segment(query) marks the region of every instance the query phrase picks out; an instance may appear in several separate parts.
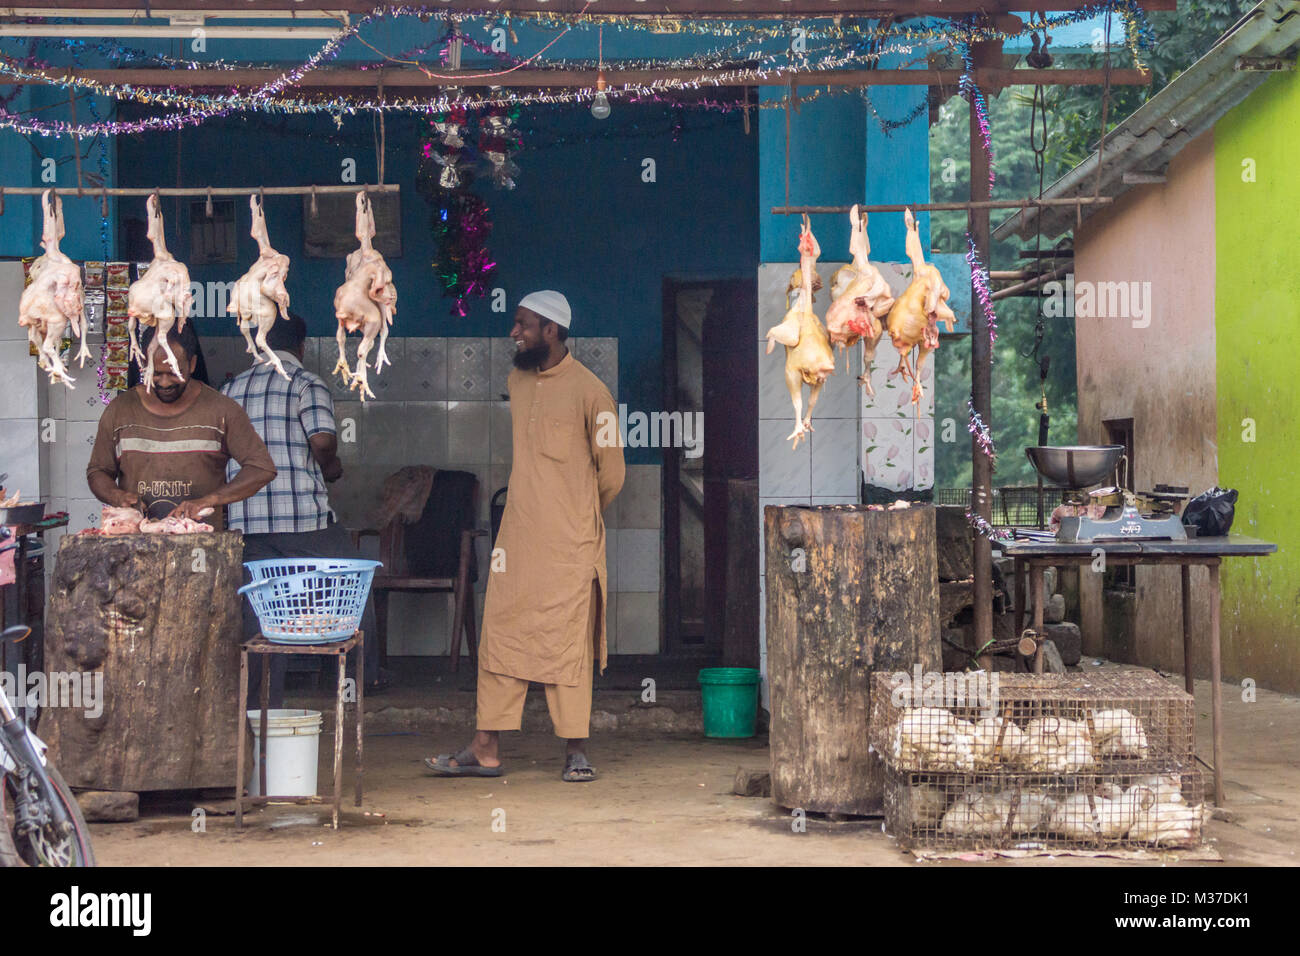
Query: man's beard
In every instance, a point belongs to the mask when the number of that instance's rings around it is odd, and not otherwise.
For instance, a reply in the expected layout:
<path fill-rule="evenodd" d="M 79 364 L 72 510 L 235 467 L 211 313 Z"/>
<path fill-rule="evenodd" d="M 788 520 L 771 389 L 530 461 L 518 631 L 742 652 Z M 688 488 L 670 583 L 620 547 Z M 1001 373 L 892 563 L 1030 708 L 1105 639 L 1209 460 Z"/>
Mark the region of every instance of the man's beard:
<path fill-rule="evenodd" d="M 517 350 L 513 357 L 513 363 L 516 368 L 523 370 L 533 370 L 539 368 L 541 363 L 549 356 L 549 348 L 545 343 L 541 343 L 531 348 Z"/>
<path fill-rule="evenodd" d="M 165 404 L 169 404 L 173 403 L 179 399 L 184 391 L 185 387 L 184 383 L 176 385 L 166 386 L 156 385 L 153 390 L 155 397 L 161 402 Z"/>

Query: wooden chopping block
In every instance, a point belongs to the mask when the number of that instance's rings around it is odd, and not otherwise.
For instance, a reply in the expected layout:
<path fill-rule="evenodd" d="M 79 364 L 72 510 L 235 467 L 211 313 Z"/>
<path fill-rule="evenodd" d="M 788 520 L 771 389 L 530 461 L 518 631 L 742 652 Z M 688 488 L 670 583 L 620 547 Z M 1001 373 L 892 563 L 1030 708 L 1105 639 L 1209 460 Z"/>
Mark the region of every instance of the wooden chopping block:
<path fill-rule="evenodd" d="M 770 744 L 772 799 L 780 806 L 813 812 L 875 815 L 883 813 L 884 768 L 880 756 L 869 751 L 870 676 L 877 671 L 939 671 L 941 661 L 938 575 L 934 507 L 922 504 L 899 510 L 872 511 L 857 505 L 808 507 L 765 507 L 767 669 L 771 701 Z"/>
<path fill-rule="evenodd" d="M 56 559 L 45 638 L 47 671 L 102 674 L 102 714 L 87 717 L 86 708 L 54 707 L 44 710 L 40 729 L 63 775 L 72 787 L 119 791 L 139 791 L 228 787 L 235 771 L 239 656 L 242 628 L 238 589 L 243 580 L 241 535 L 237 531 L 194 534 L 70 535 L 63 538 Z"/>

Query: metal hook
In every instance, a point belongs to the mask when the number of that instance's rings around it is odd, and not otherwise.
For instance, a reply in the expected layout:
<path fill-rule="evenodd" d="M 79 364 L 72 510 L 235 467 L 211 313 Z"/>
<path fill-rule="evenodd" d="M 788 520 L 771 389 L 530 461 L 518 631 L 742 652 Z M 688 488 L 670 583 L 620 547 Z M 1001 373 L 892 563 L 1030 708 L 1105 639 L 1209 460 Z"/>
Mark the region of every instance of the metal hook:
<path fill-rule="evenodd" d="M 311 189 L 310 198 L 310 216 L 314 221 L 318 216 L 317 190 L 314 184 Z"/>
<path fill-rule="evenodd" d="M 4 187 L 0 185 L 0 216 L 2 216 L 4 212 Z"/>
<path fill-rule="evenodd" d="M 214 211 L 211 187 L 209 187 L 207 191 L 207 196 L 205 206 L 205 214 L 208 219 L 212 219 L 214 216 Z"/>

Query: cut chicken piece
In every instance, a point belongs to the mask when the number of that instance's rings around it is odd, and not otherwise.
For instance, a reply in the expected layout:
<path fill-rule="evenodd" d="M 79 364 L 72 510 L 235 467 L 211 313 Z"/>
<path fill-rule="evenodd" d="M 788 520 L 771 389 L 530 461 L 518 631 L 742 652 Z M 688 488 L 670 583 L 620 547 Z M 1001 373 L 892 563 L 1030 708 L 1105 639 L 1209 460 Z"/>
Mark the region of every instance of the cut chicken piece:
<path fill-rule="evenodd" d="M 183 331 L 192 299 L 188 269 L 168 252 L 165 243 L 163 222 L 157 195 L 150 195 L 147 201 L 149 223 L 147 235 L 153 244 L 154 258 L 145 273 L 128 289 L 128 332 L 131 356 L 142 366 L 141 379 L 147 391 L 151 390 L 154 376 L 153 348 L 146 360 L 137 337 L 137 326 L 152 326 L 174 374 L 183 381 L 185 377 L 167 339 L 167 334 L 173 327 Z"/>
<path fill-rule="evenodd" d="M 84 315 L 84 292 L 80 267 L 60 251 L 59 242 L 65 234 L 61 201 L 50 189 L 42 194 L 43 227 L 41 243 L 46 253 L 34 261 L 29 270 L 30 283 L 21 295 L 19 303 L 19 325 L 27 329 L 29 341 L 37 350 L 39 367 L 48 372 L 50 384 L 61 383 L 71 389 L 76 381 L 70 376 L 59 354 L 63 336 L 69 328 L 80 338 L 80 348 L 76 358 L 82 369 L 90 355 L 86 342 L 86 325 Z"/>
<path fill-rule="evenodd" d="M 379 340 L 374 369 L 379 375 L 385 363 L 391 365 L 386 353 L 385 345 L 396 309 L 397 293 L 392 281 L 392 274 L 382 256 L 371 244 L 376 231 L 372 206 L 364 190 L 358 192 L 356 199 L 356 235 L 361 247 L 346 257 L 345 283 L 336 291 L 334 302 L 339 327 L 336 336 L 340 356 L 333 371 L 340 374 L 351 389 L 358 390 L 362 401 L 376 396 L 368 384 L 366 358 L 377 335 Z M 345 349 L 347 334 L 354 331 L 362 331 L 362 340 L 358 348 L 355 370 L 349 369 Z"/>
<path fill-rule="evenodd" d="M 924 394 L 920 382 L 925 361 L 939 345 L 938 321 L 944 322 L 948 332 L 952 332 L 955 315 L 947 304 L 950 292 L 937 268 L 924 261 L 916 220 L 909 209 L 904 212 L 907 231 L 905 246 L 913 268 L 913 277 L 908 287 L 895 302 L 888 314 L 887 327 L 892 342 L 900 357 L 899 365 L 891 374 L 902 374 L 903 378 L 912 382 L 912 404 L 919 404 Z M 918 350 L 915 367 L 909 362 L 913 349 Z"/>
<path fill-rule="evenodd" d="M 289 257 L 277 252 L 270 244 L 262 203 L 257 195 L 251 195 L 250 200 L 252 215 L 251 234 L 259 246 L 259 257 L 246 274 L 236 281 L 227 311 L 237 316 L 239 329 L 247 343 L 247 352 L 254 357 L 254 364 L 270 363 L 286 381 L 289 377 L 279 358 L 268 345 L 266 338 L 278 315 L 287 320 L 290 300 L 286 285 L 290 262 Z M 251 333 L 253 329 L 257 330 L 255 340 Z"/>
<path fill-rule="evenodd" d="M 798 294 L 794 305 L 790 307 L 782 321 L 767 332 L 767 354 L 771 353 L 778 343 L 786 347 L 785 379 L 795 411 L 795 430 L 786 438 L 793 440 L 792 449 L 797 449 L 800 442 L 812 430 L 811 417 L 827 377 L 834 372 L 834 360 L 826 330 L 812 308 L 814 291 L 817 286 L 815 263 L 821 250 L 811 231 L 809 220 L 805 214 L 798 247 L 800 254 L 799 284 L 792 279 L 787 291 L 797 288 Z M 805 383 L 811 387 L 807 415 L 802 412 L 802 387 Z"/>
<path fill-rule="evenodd" d="M 826 328 L 831 344 L 845 350 L 861 342 L 863 352 L 863 369 L 858 381 L 870 395 L 875 395 L 869 377 L 876 349 L 884 330 L 881 319 L 888 315 L 895 301 L 887 282 L 869 259 L 870 248 L 866 233 L 867 215 L 859 212 L 855 204 L 850 212 L 851 234 L 849 244 L 853 262 L 838 270 L 832 284 L 832 303 L 826 314 Z"/>

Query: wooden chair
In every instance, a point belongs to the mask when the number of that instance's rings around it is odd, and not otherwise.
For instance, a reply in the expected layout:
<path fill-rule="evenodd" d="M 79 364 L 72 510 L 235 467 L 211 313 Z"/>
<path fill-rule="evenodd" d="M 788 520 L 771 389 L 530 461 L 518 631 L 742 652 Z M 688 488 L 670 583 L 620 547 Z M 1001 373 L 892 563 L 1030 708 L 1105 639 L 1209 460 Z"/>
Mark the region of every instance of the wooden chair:
<path fill-rule="evenodd" d="M 432 577 L 412 575 L 409 570 L 405 540 L 406 526 L 399 516 L 392 519 L 383 528 L 354 530 L 352 534 L 354 545 L 359 547 L 361 537 L 375 536 L 379 537 L 379 558 L 384 566 L 376 571 L 371 588 L 375 603 L 377 638 L 379 642 L 381 663 L 387 661 L 388 596 L 391 591 L 450 593 L 454 595 L 454 612 L 450 645 L 453 672 L 458 671 L 462 633 L 467 642 L 471 663 L 477 664 L 477 630 L 474 595 L 470 573 L 475 538 L 487 535 L 488 531 L 474 527 L 462 530 L 459 543 L 459 559 L 456 576 L 452 577 Z M 477 480 L 473 484 L 471 513 L 476 521 L 480 489 Z"/>

